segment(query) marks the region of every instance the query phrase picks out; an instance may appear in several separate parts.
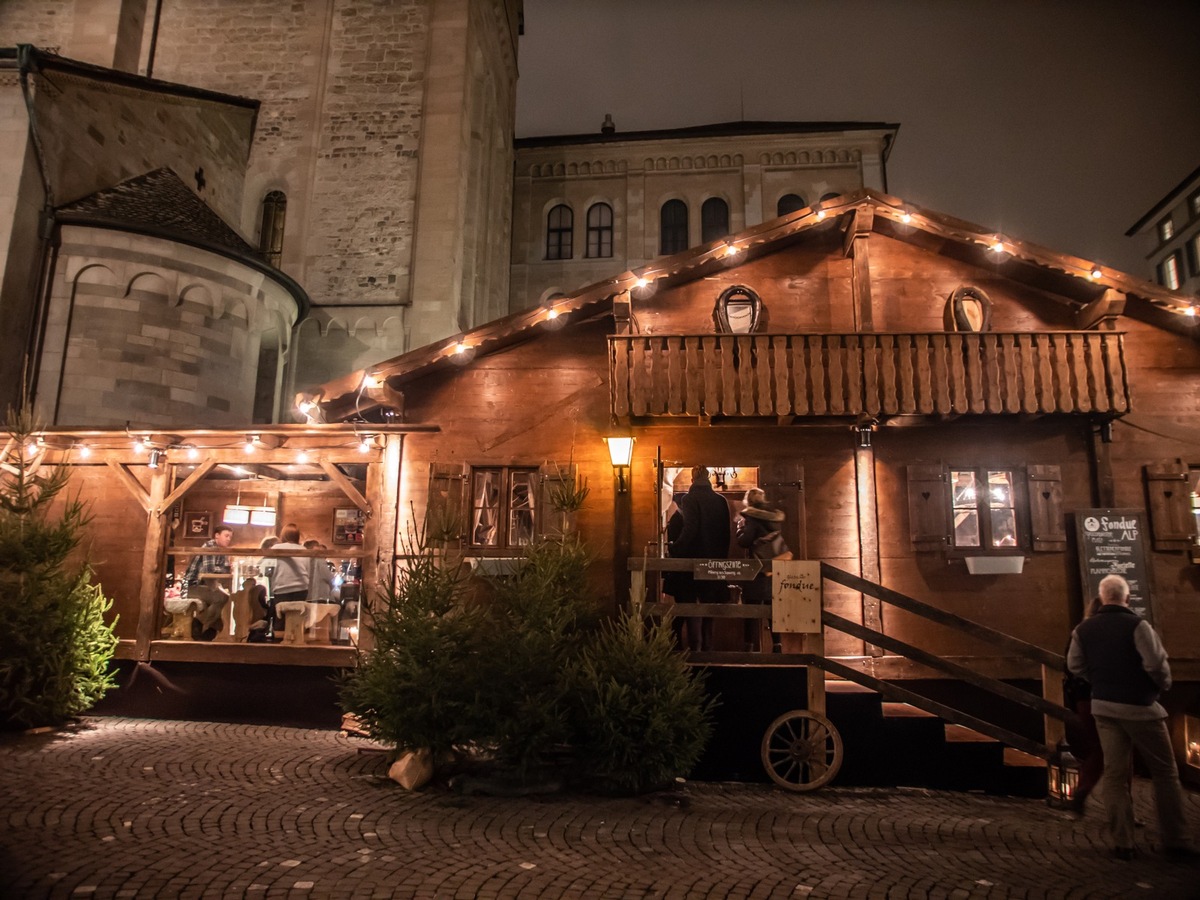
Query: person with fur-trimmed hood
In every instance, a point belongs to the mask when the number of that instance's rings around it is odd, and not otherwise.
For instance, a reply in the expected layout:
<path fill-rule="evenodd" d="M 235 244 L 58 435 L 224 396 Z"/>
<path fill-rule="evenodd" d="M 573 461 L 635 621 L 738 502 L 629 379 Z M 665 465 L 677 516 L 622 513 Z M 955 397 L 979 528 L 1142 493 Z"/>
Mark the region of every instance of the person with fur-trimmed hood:
<path fill-rule="evenodd" d="M 745 495 L 743 509 L 736 521 L 736 538 L 738 545 L 749 550 L 751 555 L 764 561 L 776 558 L 787 550 L 780 533 L 785 517 L 784 512 L 768 503 L 765 492 L 759 488 L 750 488 Z M 771 604 L 771 584 L 769 574 L 761 572 L 753 580 L 742 584 L 743 602 L 747 604 Z M 759 621 L 747 619 L 744 623 L 746 650 L 756 652 L 759 648 Z M 780 636 L 772 630 L 772 652 L 781 653 Z"/>

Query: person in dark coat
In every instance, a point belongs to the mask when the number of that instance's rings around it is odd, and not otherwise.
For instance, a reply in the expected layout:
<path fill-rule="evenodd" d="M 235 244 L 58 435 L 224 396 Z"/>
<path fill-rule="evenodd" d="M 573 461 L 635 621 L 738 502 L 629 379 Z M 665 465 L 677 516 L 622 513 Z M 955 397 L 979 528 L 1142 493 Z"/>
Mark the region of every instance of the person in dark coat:
<path fill-rule="evenodd" d="M 701 465 L 691 469 L 692 484 L 679 503 L 679 510 L 683 520 L 683 526 L 678 538 L 670 544 L 670 555 L 675 558 L 724 559 L 728 556 L 730 540 L 730 520 L 728 503 L 713 490 L 708 470 Z M 728 601 L 728 587 L 722 581 L 697 581 L 689 579 L 684 588 L 688 598 L 684 602 L 719 603 Z M 712 649 L 713 622 L 710 617 L 692 617 L 685 622 L 686 649 L 706 651 Z"/>
<path fill-rule="evenodd" d="M 738 545 L 748 550 L 753 557 L 766 561 L 774 559 L 775 555 L 764 550 L 764 542 L 771 535 L 779 532 L 785 519 L 784 512 L 768 504 L 765 492 L 758 488 L 752 488 L 745 494 L 744 507 L 736 522 L 736 538 Z M 763 570 L 751 581 L 742 584 L 742 601 L 747 604 L 771 604 L 771 583 L 769 575 Z M 746 619 L 744 623 L 744 635 L 747 651 L 758 652 L 760 631 L 759 620 Z M 772 652 L 781 653 L 780 636 L 772 631 Z"/>

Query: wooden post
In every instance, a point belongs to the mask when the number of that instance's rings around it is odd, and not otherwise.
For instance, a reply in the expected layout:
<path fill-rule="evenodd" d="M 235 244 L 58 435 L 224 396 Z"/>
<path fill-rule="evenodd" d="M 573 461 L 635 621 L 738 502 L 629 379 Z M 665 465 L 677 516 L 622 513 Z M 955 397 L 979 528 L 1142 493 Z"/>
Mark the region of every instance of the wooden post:
<path fill-rule="evenodd" d="M 857 446 L 855 450 L 855 466 L 857 493 L 859 547 L 861 575 L 864 579 L 878 584 L 881 576 L 880 552 L 878 526 L 876 485 L 873 448 Z M 880 600 L 865 594 L 862 597 L 862 621 L 865 626 L 877 631 L 883 631 Z M 870 656 L 877 657 L 884 655 L 881 647 L 867 644 L 865 650 Z M 866 438 L 870 439 L 871 433 L 867 431 Z"/>
<path fill-rule="evenodd" d="M 613 475 L 614 505 L 613 534 L 613 597 L 619 603 L 620 597 L 629 596 L 630 586 L 630 574 L 628 570 L 628 561 L 632 554 L 632 464 L 625 476 L 626 490 L 622 493 L 619 489 L 617 472 Z"/>
<path fill-rule="evenodd" d="M 1114 477 L 1110 447 L 1111 439 L 1111 422 L 1105 422 L 1098 425 L 1088 424 L 1094 472 L 1093 499 L 1098 507 L 1109 508 L 1116 506 Z"/>
<path fill-rule="evenodd" d="M 156 638 L 159 625 L 159 609 L 163 603 L 163 584 L 165 557 L 164 551 L 167 528 L 163 505 L 174 466 L 169 464 L 150 470 L 150 483 L 145 544 L 143 550 L 142 574 L 139 586 L 139 612 L 136 636 L 136 659 L 143 662 L 148 661 L 150 656 L 150 642 Z"/>
<path fill-rule="evenodd" d="M 1041 668 L 1043 687 L 1042 692 L 1043 698 L 1061 706 L 1064 702 L 1062 686 L 1062 673 L 1043 664 Z M 1064 722 L 1060 719 L 1043 715 L 1045 742 L 1046 747 L 1053 749 L 1065 738 L 1065 729 Z"/>
<path fill-rule="evenodd" d="M 825 678 L 824 670 L 816 666 L 810 665 L 807 670 L 807 707 L 809 711 L 823 715 L 826 711 Z M 824 638 L 823 633 L 806 634 L 802 635 L 802 652 L 813 656 L 824 657 Z"/>

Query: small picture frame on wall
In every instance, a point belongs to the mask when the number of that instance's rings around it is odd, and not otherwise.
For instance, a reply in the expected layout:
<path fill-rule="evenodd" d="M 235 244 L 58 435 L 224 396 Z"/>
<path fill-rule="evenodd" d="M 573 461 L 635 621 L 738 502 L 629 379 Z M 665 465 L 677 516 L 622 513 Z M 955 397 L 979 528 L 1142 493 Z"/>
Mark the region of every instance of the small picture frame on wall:
<path fill-rule="evenodd" d="M 365 515 L 363 511 L 355 506 L 348 508 L 336 508 L 334 512 L 332 542 L 339 545 L 357 545 L 363 543 L 363 530 L 365 522 Z"/>
<path fill-rule="evenodd" d="M 183 539 L 210 539 L 213 534 L 213 515 L 211 511 L 197 511 L 193 510 L 184 512 L 183 517 Z"/>

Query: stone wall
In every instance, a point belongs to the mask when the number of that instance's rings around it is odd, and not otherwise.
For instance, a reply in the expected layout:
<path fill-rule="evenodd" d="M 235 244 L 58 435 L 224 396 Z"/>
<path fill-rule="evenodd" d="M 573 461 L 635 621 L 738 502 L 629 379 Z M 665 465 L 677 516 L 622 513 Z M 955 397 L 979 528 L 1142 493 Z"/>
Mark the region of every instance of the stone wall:
<path fill-rule="evenodd" d="M 513 311 L 538 305 L 555 293 L 569 293 L 594 282 L 643 265 L 659 255 L 659 217 L 662 204 L 671 199 L 682 199 L 688 206 L 689 246 L 701 244 L 701 207 L 706 199 L 717 197 L 728 203 L 730 233 L 775 218 L 779 198 L 794 192 L 811 204 L 824 195 L 847 193 L 864 187 L 885 188 L 883 160 L 886 128 L 864 130 L 762 134 L 672 135 L 669 131 L 625 138 L 617 133 L 606 139 L 518 146 L 515 166 L 510 307 Z M 611 205 L 614 214 L 613 257 L 586 259 L 586 212 L 597 201 Z M 574 212 L 573 255 L 569 260 L 545 260 L 546 222 L 550 209 L 563 202 Z"/>
<path fill-rule="evenodd" d="M 121 426 L 202 427 L 240 426 L 251 423 L 261 343 L 289 335 L 299 314 L 293 297 L 263 273 L 207 251 L 162 240 L 103 229 L 65 227 L 41 368 L 37 412 L 42 421 L 52 424 L 103 427 Z"/>
<path fill-rule="evenodd" d="M 41 142 L 55 206 L 68 203 L 160 167 L 169 167 L 196 189 L 201 198 L 225 220 L 236 226 L 242 203 L 244 163 L 249 147 L 255 114 L 253 107 L 109 82 L 76 73 L 54 69 L 38 75 L 34 80 L 36 126 Z"/>

